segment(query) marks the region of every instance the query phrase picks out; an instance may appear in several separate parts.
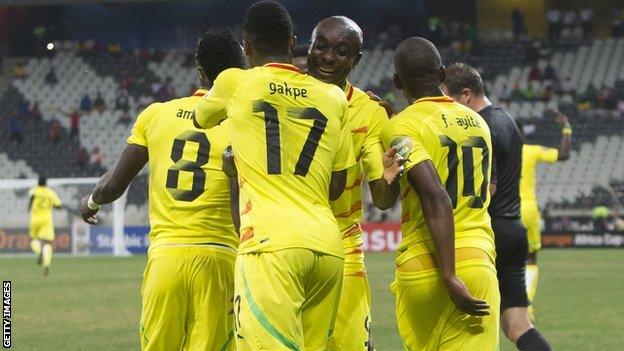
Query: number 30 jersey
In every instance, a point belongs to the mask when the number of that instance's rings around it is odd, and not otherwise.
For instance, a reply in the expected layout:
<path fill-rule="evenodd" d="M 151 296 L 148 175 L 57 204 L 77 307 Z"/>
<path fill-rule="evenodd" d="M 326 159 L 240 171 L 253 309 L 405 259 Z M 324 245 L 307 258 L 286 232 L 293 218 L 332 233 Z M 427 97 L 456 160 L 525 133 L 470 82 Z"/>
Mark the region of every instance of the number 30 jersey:
<path fill-rule="evenodd" d="M 239 253 L 266 252 L 289 248 L 304 248 L 340 257 L 343 253 L 340 231 L 329 204 L 329 188 L 332 172 L 345 169 L 355 164 L 347 121 L 347 101 L 344 92 L 336 86 L 323 83 L 307 75 L 302 74 L 291 64 L 270 63 L 264 66 L 247 70 L 231 69 L 224 71 L 217 77 L 211 90 L 196 107 L 195 116 L 197 125 L 210 128 L 227 118 L 231 125 L 230 138 L 239 174 L 241 229 Z"/>
<path fill-rule="evenodd" d="M 495 259 L 493 231 L 487 209 L 490 201 L 489 190 L 492 145 L 488 126 L 479 114 L 445 96 L 420 98 L 388 122 L 382 131 L 382 141 L 386 149 L 396 145 L 400 154 L 408 159 L 405 165 L 405 173 L 414 166 L 429 159 L 435 167 L 442 183 L 445 187 L 452 201 L 455 231 L 455 248 L 470 247 L 483 249 Z M 405 176 L 401 179 L 402 219 L 402 240 L 397 253 L 397 266 L 418 255 L 435 251 L 418 196 Z"/>
<path fill-rule="evenodd" d="M 181 244 L 212 243 L 226 246 L 236 249 L 238 245 L 238 238 L 234 230 L 230 209 L 229 182 L 228 178 L 222 171 L 222 153 L 229 144 L 227 123 L 208 131 L 195 128 L 193 122 L 193 108 L 207 91 L 199 90 L 192 96 L 150 105 L 139 115 L 127 143 L 146 147 L 149 155 L 149 190 L 150 246 L 154 247 L 163 244 Z"/>

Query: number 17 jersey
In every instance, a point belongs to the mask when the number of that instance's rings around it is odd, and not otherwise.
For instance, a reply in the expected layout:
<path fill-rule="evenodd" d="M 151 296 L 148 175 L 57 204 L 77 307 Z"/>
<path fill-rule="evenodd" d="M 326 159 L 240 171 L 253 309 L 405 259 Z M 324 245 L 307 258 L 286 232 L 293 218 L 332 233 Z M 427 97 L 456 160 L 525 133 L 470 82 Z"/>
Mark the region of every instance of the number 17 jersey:
<path fill-rule="evenodd" d="M 329 204 L 329 188 L 332 172 L 345 169 L 355 164 L 347 121 L 347 101 L 344 92 L 336 86 L 323 83 L 300 72 L 292 65 L 273 63 L 247 70 L 230 69 L 223 72 L 217 77 L 211 90 L 195 108 L 195 118 L 198 125 L 209 128 L 227 118 L 231 125 L 230 138 L 239 174 L 241 229 L 239 253 L 266 252 L 289 248 L 304 248 L 331 255 L 342 257 L 343 253 L 340 231 Z"/>
<path fill-rule="evenodd" d="M 487 210 L 490 198 L 488 189 L 492 162 L 491 154 L 492 146 L 489 128 L 481 116 L 475 112 L 445 96 L 419 99 L 388 122 L 382 131 L 382 141 L 386 149 L 396 145 L 400 154 L 407 158 L 405 165 L 405 176 L 401 178 L 402 220 L 402 240 L 397 253 L 397 266 L 416 256 L 436 251 L 418 197 L 407 179 L 409 169 L 424 161 L 431 160 L 452 202 L 455 233 L 455 248 L 470 247 L 482 249 L 494 260 L 495 256 L 493 232 L 491 228 L 491 220 Z"/>

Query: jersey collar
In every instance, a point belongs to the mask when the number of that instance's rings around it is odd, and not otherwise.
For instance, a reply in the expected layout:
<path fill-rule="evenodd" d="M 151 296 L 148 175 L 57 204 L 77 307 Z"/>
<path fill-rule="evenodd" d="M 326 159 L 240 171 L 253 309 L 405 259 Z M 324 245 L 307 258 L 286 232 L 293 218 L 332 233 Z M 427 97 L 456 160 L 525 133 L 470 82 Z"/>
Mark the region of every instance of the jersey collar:
<path fill-rule="evenodd" d="M 300 73 L 299 69 L 293 65 L 292 64 L 282 63 L 268 63 L 262 66 L 265 67 L 271 67 L 283 69 L 293 71 L 299 73 Z"/>
<path fill-rule="evenodd" d="M 442 96 L 424 97 L 417 100 L 412 104 L 414 104 L 422 102 L 446 102 L 446 103 L 450 102 L 454 102 L 454 101 L 451 97 L 443 95 Z"/>
<path fill-rule="evenodd" d="M 197 89 L 193 95 L 191 96 L 196 96 L 203 97 L 207 92 L 208 94 L 208 90 L 204 89 Z"/>

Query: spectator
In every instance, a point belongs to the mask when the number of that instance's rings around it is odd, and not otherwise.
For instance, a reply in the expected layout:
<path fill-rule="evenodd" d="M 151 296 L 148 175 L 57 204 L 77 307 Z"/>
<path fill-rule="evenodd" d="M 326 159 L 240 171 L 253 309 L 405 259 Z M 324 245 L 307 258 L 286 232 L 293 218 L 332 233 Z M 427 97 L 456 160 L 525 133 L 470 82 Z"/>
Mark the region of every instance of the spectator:
<path fill-rule="evenodd" d="M 85 93 L 82 99 L 80 104 L 80 108 L 83 112 L 87 113 L 91 111 L 92 107 L 92 101 L 88 93 Z"/>
<path fill-rule="evenodd" d="M 585 40 L 589 40 L 593 33 L 593 27 L 594 13 L 592 9 L 590 8 L 586 2 L 584 2 L 581 7 L 579 16 L 581 21 L 582 29 L 583 33 L 583 37 Z"/>
<path fill-rule="evenodd" d="M 623 36 L 624 34 L 624 22 L 622 19 L 622 13 L 621 9 L 616 9 L 613 14 L 612 27 L 612 36 L 615 38 L 619 38 Z"/>
<path fill-rule="evenodd" d="M 126 89 L 121 89 L 118 94 L 116 99 L 115 108 L 115 109 L 123 111 L 128 111 L 129 109 L 129 97 L 128 93 Z"/>
<path fill-rule="evenodd" d="M 592 83 L 590 83 L 584 95 L 585 100 L 591 103 L 595 103 L 597 100 L 597 90 L 594 84 Z"/>
<path fill-rule="evenodd" d="M 102 162 L 103 160 L 103 156 L 101 152 L 99 146 L 98 148 L 97 146 L 93 148 L 90 158 L 90 163 L 92 166 L 101 167 Z"/>
<path fill-rule="evenodd" d="M 84 168 L 87 164 L 89 156 L 86 149 L 85 148 L 81 146 L 76 152 L 75 156 L 76 160 L 76 164 L 81 168 Z"/>
<path fill-rule="evenodd" d="M 552 84 L 551 86 L 550 84 L 546 86 L 541 95 L 541 100 L 546 103 L 550 101 L 553 95 L 553 91 Z"/>
<path fill-rule="evenodd" d="M 542 80 L 541 79 L 541 73 L 537 65 L 533 65 L 533 66 L 529 74 L 528 79 L 529 82 Z"/>
<path fill-rule="evenodd" d="M 514 33 L 514 39 L 518 40 L 524 34 L 525 30 L 524 18 L 518 7 L 515 7 L 512 12 L 511 16 L 513 33 Z"/>
<path fill-rule="evenodd" d="M 551 8 L 547 13 L 547 17 L 549 24 L 549 38 L 551 42 L 556 42 L 559 40 L 561 33 L 561 27 L 562 15 L 561 11 L 555 8 Z"/>
<path fill-rule="evenodd" d="M 106 107 L 105 101 L 104 100 L 100 92 L 98 92 L 94 101 L 94 109 L 100 112 L 104 111 Z"/>
<path fill-rule="evenodd" d="M 54 86 L 58 83 L 58 79 L 56 75 L 56 73 L 54 67 L 51 67 L 47 74 L 46 74 L 44 79 L 45 83 L 49 85 Z"/>
<path fill-rule="evenodd" d="M 133 122 L 132 117 L 128 111 L 124 111 L 120 117 L 117 123 L 118 125 L 122 125 L 127 126 Z"/>
<path fill-rule="evenodd" d="M 523 100 L 523 95 L 522 91 L 520 87 L 520 81 L 516 81 L 510 95 L 510 100 L 513 101 Z"/>
<path fill-rule="evenodd" d="M 10 140 L 16 144 L 20 144 L 23 140 L 23 133 L 22 129 L 21 124 L 18 117 L 18 113 L 15 109 L 12 114 L 9 118 L 9 122 Z"/>
<path fill-rule="evenodd" d="M 24 62 L 20 62 L 20 63 L 14 66 L 12 70 L 12 75 L 17 79 L 24 79 L 28 77 L 28 72 L 26 64 Z"/>
<path fill-rule="evenodd" d="M 120 85 L 122 89 L 130 89 L 131 86 L 134 80 L 134 78 L 129 74 L 128 70 L 124 70 L 122 73 L 120 80 Z"/>
<path fill-rule="evenodd" d="M 173 98 L 175 94 L 172 85 L 172 78 L 168 77 L 165 82 L 160 88 L 157 93 L 158 100 L 161 101 L 167 101 L 172 99 Z"/>
<path fill-rule="evenodd" d="M 556 80 L 557 78 L 554 67 L 552 65 L 550 60 L 544 70 L 544 72 L 543 79 L 548 80 Z"/>
<path fill-rule="evenodd" d="M 41 121 L 42 117 L 38 103 L 39 102 L 35 102 L 29 112 L 30 117 L 35 121 Z"/>
<path fill-rule="evenodd" d="M 563 26 L 568 36 L 572 36 L 571 35 L 574 31 L 575 26 L 576 22 L 576 13 L 574 10 L 570 9 L 564 12 L 563 13 Z"/>
<path fill-rule="evenodd" d="M 71 121 L 71 129 L 70 136 L 73 140 L 74 139 L 78 138 L 79 134 L 80 115 L 79 114 L 77 110 L 75 110 L 71 113 L 70 117 Z"/>
<path fill-rule="evenodd" d="M 56 143 L 60 140 L 61 128 L 60 124 L 58 120 L 53 120 L 50 125 L 49 132 L 49 136 L 50 140 L 54 143 Z"/>

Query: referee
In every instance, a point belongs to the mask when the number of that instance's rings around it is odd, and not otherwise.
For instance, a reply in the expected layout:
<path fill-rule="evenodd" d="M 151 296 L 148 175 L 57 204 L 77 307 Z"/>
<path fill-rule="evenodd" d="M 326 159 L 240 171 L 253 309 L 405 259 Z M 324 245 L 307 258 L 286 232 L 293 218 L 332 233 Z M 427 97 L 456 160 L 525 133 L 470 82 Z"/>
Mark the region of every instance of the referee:
<path fill-rule="evenodd" d="M 501 108 L 492 104 L 485 94 L 482 79 L 478 72 L 467 64 L 458 63 L 448 67 L 443 87 L 445 93 L 464 105 L 479 113 L 489 126 L 492 138 L 493 156 L 490 190 L 492 197 L 488 210 L 492 220 L 497 255 L 496 266 L 501 296 L 501 325 L 507 338 L 516 344 L 519 350 L 536 351 L 546 351 L 551 350 L 549 343 L 531 323 L 528 312 L 529 301 L 527 296 L 525 278 L 525 268 L 528 250 L 527 232 L 520 219 L 520 202 L 519 187 L 521 175 L 523 142 L 521 134 L 511 116 Z"/>

